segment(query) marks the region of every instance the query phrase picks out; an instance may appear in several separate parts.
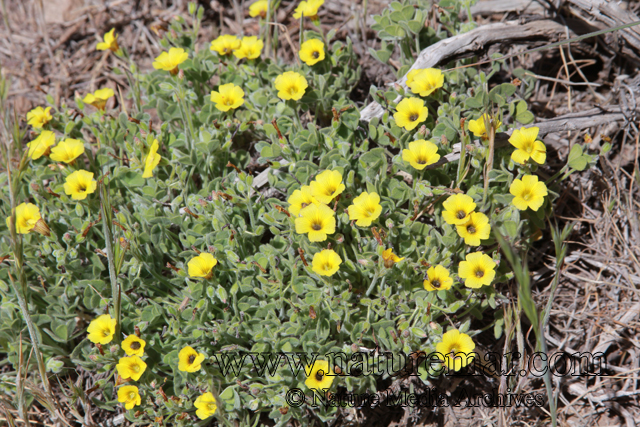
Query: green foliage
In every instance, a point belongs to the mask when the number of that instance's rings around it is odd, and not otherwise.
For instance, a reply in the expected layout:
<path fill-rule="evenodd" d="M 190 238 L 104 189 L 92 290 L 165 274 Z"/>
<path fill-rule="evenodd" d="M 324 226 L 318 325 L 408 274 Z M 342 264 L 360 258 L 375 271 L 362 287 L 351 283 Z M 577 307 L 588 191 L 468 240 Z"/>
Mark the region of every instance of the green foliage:
<path fill-rule="evenodd" d="M 537 164 L 518 165 L 511 160 L 512 146 L 494 148 L 489 140 L 469 133 L 468 123 L 486 114 L 500 121 L 497 133 L 534 121 L 525 101 L 533 89 L 533 79 L 518 71 L 522 85 L 488 83 L 506 64 L 495 63 L 487 74 L 470 67 L 446 72 L 443 86 L 425 99 L 430 112 L 425 122 L 411 132 L 397 126 L 393 117 L 398 95 L 419 97 L 401 88 L 370 92 L 386 109 L 383 116 L 365 124 L 349 95 L 361 76 L 351 40 L 326 40 L 326 59 L 313 66 L 285 64 L 266 56 L 251 60 L 222 57 L 195 43 L 203 9 L 192 7 L 193 28 L 181 18 L 174 20 L 161 46 L 184 48 L 190 55 L 175 75 L 163 70 L 143 72 L 132 63 L 126 70 L 133 108 L 100 112 L 76 98 L 75 106 L 50 104 L 54 118 L 48 126 L 57 133 L 57 139 L 74 138 L 85 142 L 85 154 L 73 165 L 59 165 L 45 156 L 21 166 L 16 199 L 36 204 L 52 232 L 48 238 L 32 232 L 18 237 L 23 244 L 27 302 L 49 373 L 64 375 L 76 366 L 100 375 L 101 399 L 92 398 L 93 405 L 112 411 L 118 404 L 114 375 L 122 338 L 138 329 L 147 344 L 144 358 L 149 368 L 138 382 L 143 404 L 127 412 L 127 420 L 148 424 L 159 417 L 178 426 L 196 422 L 194 402 L 202 392 L 212 392 L 218 400 L 217 420 L 255 422 L 255 412 L 265 412 L 280 426 L 293 419 L 305 424 L 333 419 L 338 408 L 317 407 L 309 418 L 305 406 L 289 408 L 284 395 L 292 386 L 307 390 L 304 375 L 284 362 L 273 375 L 258 373 L 250 359 L 231 374 L 220 371 L 221 357 L 237 353 L 353 353 L 355 348 L 377 348 L 391 353 L 432 352 L 454 317 L 461 331 L 474 337 L 473 320 L 489 316 L 504 299 L 497 285 L 515 277 L 511 267 L 501 260 L 499 241 L 489 236 L 480 247 L 467 245 L 455 227 L 443 221 L 443 202 L 453 194 L 466 193 L 489 219 L 492 229 L 512 245 L 526 246 L 552 209 L 548 200 L 539 210 L 517 210 L 508 191 L 514 179 L 536 172 Z M 372 54 L 385 63 L 397 43 L 402 50 L 404 68 L 410 66 L 417 50 L 449 35 L 470 29 L 457 18 L 471 3 L 441 0 L 436 18 L 447 31 L 423 26 L 428 18 L 424 2 L 393 3 L 375 22 L 384 46 Z M 329 205 L 336 214 L 336 231 L 321 243 L 296 232 L 295 217 L 288 212 L 288 197 L 325 170 L 340 171 L 345 191 Z M 0 349 L 14 366 L 18 364 L 18 336 L 26 327 L 11 280 L 17 268 L 14 262 L 0 271 Z M 498 265 L 492 285 L 471 290 L 458 275 L 459 263 L 476 250 L 488 254 Z M 402 159 L 411 142 L 426 138 L 436 145 L 441 159 L 462 151 L 461 159 L 415 169 Z M 383 212 L 369 227 L 356 226 L 350 218 L 352 200 L 365 191 L 378 193 Z M 100 349 L 85 338 L 88 322 L 106 312 L 119 319 L 120 334 Z M 300 101 L 284 101 L 277 96 L 275 78 L 289 69 L 305 75 L 309 86 Z M 90 170 L 98 182 L 98 190 L 79 202 L 65 192 L 65 177 L 76 168 Z M 236 110 L 221 111 L 210 101 L 210 92 L 230 82 L 244 89 L 244 104 Z M 312 268 L 312 256 L 330 246 L 343 259 L 337 274 L 322 277 Z M 426 291 L 423 282 L 429 266 L 446 267 L 455 281 L 451 290 Z M 377 376 L 336 377 L 331 390 L 375 391 Z M 201 371 L 189 373 L 178 370 L 178 352 L 187 345 L 207 355 Z M 201 252 L 211 253 L 218 260 L 210 278 L 189 277 L 188 262 Z M 142 177 L 153 141 L 158 140 L 161 159 L 151 178 Z M 8 174 L 1 173 L 0 216 L 10 217 Z M 12 240 L 4 221 L 0 221 L 0 256 L 11 255 Z M 581 171 L 591 161 L 585 153 L 571 151 L 569 167 Z M 267 186 L 258 189 L 254 177 L 269 166 Z M 382 254 L 388 248 L 404 259 L 390 266 Z M 525 291 L 526 270 L 514 270 Z M 524 301 L 526 314 L 537 315 L 531 301 Z M 499 337 L 504 319 L 497 318 L 495 333 Z M 323 34 L 308 32 L 304 36 L 323 39 Z"/>

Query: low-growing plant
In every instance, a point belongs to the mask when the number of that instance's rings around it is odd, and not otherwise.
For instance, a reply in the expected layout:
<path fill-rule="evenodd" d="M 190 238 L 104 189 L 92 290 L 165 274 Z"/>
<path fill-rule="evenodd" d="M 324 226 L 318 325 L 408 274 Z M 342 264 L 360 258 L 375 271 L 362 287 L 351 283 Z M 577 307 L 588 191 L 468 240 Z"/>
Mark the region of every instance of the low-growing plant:
<path fill-rule="evenodd" d="M 205 48 L 196 44 L 204 9 L 190 5 L 191 19 L 175 18 L 160 44 L 167 50 L 155 59 L 153 72 L 140 70 L 127 55 L 126 43 L 111 30 L 97 48 L 110 49 L 130 84 L 130 92 L 101 88 L 70 105 L 53 102 L 29 113 L 30 136 L 16 125 L 3 152 L 6 169 L 0 176 L 3 221 L 0 225 L 0 296 L 0 347 L 14 366 L 19 364 L 20 333 L 31 323 L 28 333 L 49 374 L 67 375 L 79 368 L 96 376 L 91 404 L 112 412 L 120 401 L 130 422 L 183 425 L 212 416 L 227 426 L 233 420 L 254 425 L 263 411 L 280 426 L 295 418 L 302 425 L 331 420 L 339 408 L 317 406 L 308 418 L 307 406 L 290 406 L 285 393 L 290 389 L 326 388 L 354 392 L 376 391 L 376 376 L 323 376 L 318 366 L 334 373 L 324 354 L 377 349 L 380 354 L 442 353 L 445 367 L 456 371 L 466 365 L 448 353 L 474 348 L 472 321 L 491 314 L 504 300 L 498 286 L 515 276 L 503 259 L 494 232 L 520 250 L 538 237 L 556 194 L 536 173 L 547 151 L 535 127 L 521 127 L 535 120 L 526 103 L 534 81 L 520 69 L 513 72 L 514 81 L 490 87 L 489 80 L 506 65 L 496 60 L 487 74 L 474 68 L 414 70 L 409 75 L 408 88 L 371 89 L 371 97 L 386 108 L 383 116 L 364 124 L 350 95 L 361 75 L 351 40 L 334 40 L 336 32 L 304 31 L 298 61 L 290 65 L 277 56 L 274 28 L 264 22 L 278 2 L 251 6 L 251 15 L 261 20 L 263 38 L 222 35 Z M 374 55 L 386 63 L 393 51 L 386 42 L 398 43 L 403 59 L 402 76 L 420 49 L 446 36 L 444 30 L 425 25 L 427 14 L 411 2 L 395 3 L 375 21 L 384 45 Z M 450 34 L 471 29 L 456 18 L 469 3 L 446 0 L 432 13 Z M 585 167 L 594 158 L 573 151 L 564 173 Z M 301 5 L 301 21 L 323 4 L 310 0 Z M 507 145 L 496 145 L 496 134 L 514 128 Z M 499 337 L 503 318 L 488 323 Z M 421 378 L 427 382 L 437 373 L 421 369 Z"/>

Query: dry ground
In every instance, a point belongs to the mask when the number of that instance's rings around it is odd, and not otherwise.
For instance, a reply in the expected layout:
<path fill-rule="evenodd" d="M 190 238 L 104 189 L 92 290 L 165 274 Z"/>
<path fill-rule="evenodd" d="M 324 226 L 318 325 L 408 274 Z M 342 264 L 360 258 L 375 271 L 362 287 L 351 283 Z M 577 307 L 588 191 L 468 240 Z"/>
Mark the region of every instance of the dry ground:
<path fill-rule="evenodd" d="M 611 123 L 588 130 L 549 135 L 545 140 L 549 148 L 549 167 L 556 170 L 564 164 L 572 144 L 591 140 L 590 146 L 596 153 L 604 140 L 611 140 L 614 149 L 591 169 L 571 176 L 557 202 L 556 217 L 560 226 L 569 221 L 575 222 L 569 241 L 568 257 L 560 272 L 560 284 L 553 300 L 547 337 L 550 352 L 565 351 L 569 353 L 603 351 L 606 355 L 608 377 L 559 377 L 554 385 L 558 397 L 560 425 L 635 426 L 640 417 L 639 391 L 640 351 L 639 319 L 640 309 L 640 186 L 638 120 L 630 108 L 628 122 Z M 2 23 L 0 38 L 0 65 L 5 76 L 11 79 L 9 100 L 21 118 L 32 107 L 44 104 L 45 94 L 51 94 L 57 102 L 71 102 L 76 94 L 83 94 L 104 85 L 126 87 L 126 79 L 112 73 L 113 57 L 94 49 L 99 36 L 115 26 L 141 68 L 150 68 L 151 61 L 161 50 L 153 28 L 171 20 L 174 15 L 186 12 L 187 2 L 182 0 L 2 0 Z M 592 108 L 595 104 L 608 105 L 634 104 L 639 95 L 640 74 L 625 58 L 602 54 L 586 57 L 584 47 L 574 52 L 565 49 L 566 58 L 556 49 L 543 54 L 527 55 L 515 62 L 539 75 L 557 79 L 587 80 L 601 84 L 596 95 L 582 86 L 568 86 L 554 81 L 540 80 L 533 101 L 534 111 L 540 119 Z M 439 411 L 399 411 L 344 412 L 336 424 L 347 425 L 360 422 L 364 425 L 548 425 L 549 419 L 545 411 L 482 408 L 466 409 L 449 408 Z M 328 0 L 319 17 L 327 28 L 339 28 L 338 38 L 351 37 L 363 65 L 363 79 L 353 95 L 355 102 L 364 105 L 370 83 L 381 86 L 394 80 L 392 70 L 368 57 L 366 48 L 376 44 L 375 33 L 365 29 L 361 3 Z M 236 13 L 232 2 L 200 1 L 206 9 L 205 22 L 201 35 L 203 43 L 215 37 L 223 26 L 228 33 L 258 33 L 256 21 Z M 549 300 L 551 279 L 556 272 L 554 247 L 547 229 L 532 251 L 531 264 L 535 297 L 541 308 Z M 511 13 L 484 13 L 474 17 L 481 23 L 515 18 L 530 19 L 530 11 Z M 298 24 L 289 20 L 295 4 L 284 0 L 277 21 L 286 23 L 293 40 L 297 38 Z M 533 333 L 524 319 L 520 344 L 532 353 Z M 526 381 L 520 384 L 522 390 L 544 393 L 543 381 Z M 466 381 L 459 385 L 489 390 L 495 385 L 490 381 Z M 505 348 L 504 338 L 496 343 L 489 338 L 480 344 L 487 348 Z M 376 13 L 387 4 L 385 0 L 368 3 L 369 13 Z M 104 424 L 107 414 L 95 413 L 93 419 Z M 595 52 L 607 51 L 591 41 Z M 518 296 L 511 292 L 507 294 L 515 304 Z M 34 407 L 34 418 L 43 409 Z"/>

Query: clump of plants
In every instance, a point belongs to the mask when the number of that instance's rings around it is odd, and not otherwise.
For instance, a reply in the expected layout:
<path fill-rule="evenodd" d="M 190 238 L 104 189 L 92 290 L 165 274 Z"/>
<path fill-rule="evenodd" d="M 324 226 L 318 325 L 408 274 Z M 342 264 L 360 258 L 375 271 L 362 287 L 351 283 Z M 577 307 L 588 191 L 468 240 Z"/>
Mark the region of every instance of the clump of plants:
<path fill-rule="evenodd" d="M 371 89 L 371 96 L 386 108 L 383 116 L 364 124 L 350 95 L 361 73 L 350 39 L 334 41 L 335 31 L 323 34 L 316 14 L 323 0 L 300 2 L 296 19 L 312 21 L 316 30 L 303 32 L 293 64 L 279 59 L 277 29 L 267 24 L 279 2 L 257 1 L 249 7 L 250 15 L 261 21 L 261 36 L 222 34 L 206 46 L 195 46 L 204 10 L 192 3 L 193 27 L 177 17 L 160 42 L 166 50 L 155 59 L 152 70 L 140 70 L 128 56 L 126 44 L 112 29 L 96 49 L 111 50 L 131 85 L 127 92 L 102 87 L 69 105 L 49 103 L 28 113 L 28 129 L 15 127 L 11 146 L 2 146 L 6 169 L 1 175 L 0 256 L 4 263 L 0 273 L 0 348 L 17 367 L 21 346 L 33 345 L 43 384 L 50 375 L 68 376 L 76 366 L 97 376 L 91 404 L 113 412 L 121 404 L 130 422 L 187 425 L 213 417 L 226 426 L 233 420 L 255 423 L 263 411 L 280 426 L 293 418 L 306 425 L 307 404 L 292 407 L 284 397 L 291 388 L 375 392 L 376 376 L 337 375 L 325 354 L 341 352 L 350 355 L 362 348 L 397 354 L 440 353 L 444 368 L 457 371 L 468 363 L 451 353 L 473 351 L 479 330 L 471 329 L 471 321 L 490 314 L 503 300 L 498 287 L 514 275 L 502 258 L 496 232 L 518 247 L 526 247 L 544 227 L 555 193 L 536 172 L 547 156 L 536 127 L 522 127 L 535 119 L 525 104 L 533 81 L 517 69 L 518 82 L 489 87 L 489 80 L 503 65 L 496 61 L 488 74 L 474 68 L 413 70 L 408 74 L 407 88 Z M 384 44 L 375 57 L 387 62 L 398 44 L 405 74 L 418 50 L 446 36 L 443 29 L 424 26 L 427 15 L 410 2 L 395 3 L 376 20 Z M 451 33 L 470 29 L 456 19 L 467 2 L 441 1 L 436 18 Z M 313 407 L 314 418 L 332 420 L 338 407 Z M 507 147 L 494 145 L 496 133 L 513 129 Z M 501 335 L 502 322 L 497 318 L 493 333 Z M 421 370 L 425 382 L 435 373 Z"/>

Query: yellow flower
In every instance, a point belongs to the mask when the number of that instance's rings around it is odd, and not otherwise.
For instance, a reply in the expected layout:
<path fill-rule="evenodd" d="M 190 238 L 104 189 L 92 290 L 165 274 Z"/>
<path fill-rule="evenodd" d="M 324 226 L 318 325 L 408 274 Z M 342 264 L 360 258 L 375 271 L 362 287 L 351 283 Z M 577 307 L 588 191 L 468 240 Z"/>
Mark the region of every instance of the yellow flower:
<path fill-rule="evenodd" d="M 401 258 L 397 256 L 397 255 L 393 253 L 392 248 L 388 248 L 383 252 L 382 256 L 385 268 L 391 268 L 395 265 L 394 264 L 404 259 L 404 257 Z"/>
<path fill-rule="evenodd" d="M 296 233 L 301 234 L 308 233 L 308 237 L 311 242 L 319 242 L 327 240 L 327 234 L 334 234 L 336 223 L 333 210 L 326 205 L 322 204 L 318 205 L 312 204 L 300 210 L 299 217 L 295 219 L 295 223 Z"/>
<path fill-rule="evenodd" d="M 483 240 L 489 238 L 491 229 L 488 217 L 482 213 L 471 212 L 469 221 L 462 225 L 456 225 L 458 234 L 462 237 L 467 245 L 472 246 L 479 246 L 482 239 Z"/>
<path fill-rule="evenodd" d="M 468 222 L 470 218 L 470 214 L 474 211 L 476 205 L 470 196 L 463 194 L 456 194 L 449 197 L 443 204 L 445 211 L 442 212 L 443 219 L 449 224 L 454 225 L 462 225 Z"/>
<path fill-rule="evenodd" d="M 82 100 L 85 104 L 89 104 L 101 110 L 105 110 L 105 107 L 108 99 L 114 96 L 114 91 L 109 88 L 104 88 L 94 92 L 93 94 L 87 94 L 83 100 Z"/>
<path fill-rule="evenodd" d="M 275 87 L 278 91 L 277 96 L 284 100 L 298 100 L 303 96 L 308 85 L 306 78 L 300 74 L 292 71 L 288 71 L 276 77 L 275 82 Z"/>
<path fill-rule="evenodd" d="M 228 55 L 241 46 L 241 40 L 234 35 L 222 35 L 217 38 L 211 42 L 210 50 L 217 52 L 221 56 Z"/>
<path fill-rule="evenodd" d="M 230 83 L 219 86 L 219 92 L 213 91 L 211 93 L 211 101 L 215 103 L 215 107 L 219 110 L 225 112 L 240 107 L 244 102 L 244 93 L 243 89 L 233 83 Z"/>
<path fill-rule="evenodd" d="M 301 1 L 297 8 L 295 10 L 293 16 L 295 19 L 299 19 L 303 15 L 308 18 L 317 19 L 318 8 L 324 4 L 324 0 L 308 0 L 306 1 Z"/>
<path fill-rule="evenodd" d="M 408 149 L 403 149 L 402 156 L 403 160 L 410 163 L 411 166 L 418 170 L 422 170 L 427 166 L 435 163 L 440 159 L 440 155 L 437 153 L 438 147 L 432 142 L 421 139 L 416 141 L 411 142 Z"/>
<path fill-rule="evenodd" d="M 113 52 L 117 52 L 119 50 L 119 46 L 117 42 L 118 35 L 114 35 L 115 28 L 112 28 L 109 32 L 105 33 L 103 37 L 104 41 L 97 44 L 96 49 L 102 51 L 109 49 Z"/>
<path fill-rule="evenodd" d="M 520 210 L 525 210 L 529 208 L 536 211 L 541 207 L 544 201 L 544 197 L 548 194 L 546 186 L 544 182 L 539 182 L 537 176 L 533 175 L 524 175 L 521 180 L 516 178 L 512 183 L 509 191 L 514 197 L 512 202 L 515 207 Z"/>
<path fill-rule="evenodd" d="M 145 164 L 144 171 L 142 175 L 143 178 L 149 178 L 153 176 L 153 171 L 157 166 L 161 160 L 161 156 L 157 152 L 159 145 L 157 139 L 154 139 L 149 152 L 145 160 Z"/>
<path fill-rule="evenodd" d="M 28 124 L 35 128 L 41 128 L 50 121 L 52 120 L 52 116 L 50 113 L 51 107 L 47 107 L 46 110 L 39 106 L 32 110 L 27 113 L 27 118 Z"/>
<path fill-rule="evenodd" d="M 141 404 L 141 399 L 138 388 L 135 386 L 130 385 L 126 385 L 118 388 L 118 402 L 125 404 L 125 409 L 129 410 L 130 409 Z"/>
<path fill-rule="evenodd" d="M 330 387 L 334 379 L 334 375 L 327 361 L 323 360 L 317 360 L 312 365 L 308 365 L 306 370 L 311 372 L 310 373 L 305 381 L 305 385 L 309 388 L 321 391 Z"/>
<path fill-rule="evenodd" d="M 295 190 L 288 199 L 287 201 L 290 205 L 289 212 L 295 216 L 299 215 L 300 210 L 311 204 L 319 204 L 319 203 L 312 194 L 310 186 L 302 186 L 301 189 Z"/>
<path fill-rule="evenodd" d="M 427 271 L 427 279 L 424 280 L 423 284 L 424 288 L 428 291 L 432 291 L 447 290 L 451 288 L 453 281 L 448 270 L 440 265 L 430 267 Z"/>
<path fill-rule="evenodd" d="M 311 66 L 324 59 L 325 58 L 324 43 L 317 39 L 311 39 L 304 42 L 300 47 L 299 55 L 300 59 L 308 65 Z"/>
<path fill-rule="evenodd" d="M 536 127 L 527 128 L 515 129 L 508 141 L 516 148 L 511 157 L 513 161 L 520 164 L 524 164 L 529 158 L 533 159 L 536 163 L 543 164 L 546 160 L 546 147 L 542 141 L 536 140 L 540 129 Z"/>
<path fill-rule="evenodd" d="M 202 353 L 198 353 L 196 350 L 189 346 L 186 346 L 180 350 L 178 357 L 179 357 L 179 365 L 178 369 L 181 371 L 190 372 L 195 372 L 201 369 L 201 363 L 205 360 L 205 355 Z"/>
<path fill-rule="evenodd" d="M 372 222 L 379 217 L 382 211 L 382 207 L 380 204 L 380 198 L 378 194 L 374 192 L 370 193 L 364 192 L 353 200 L 353 204 L 348 207 L 349 216 L 349 220 L 356 220 L 356 225 L 363 227 L 370 226 Z"/>
<path fill-rule="evenodd" d="M 326 170 L 318 175 L 315 180 L 310 183 L 311 192 L 313 196 L 318 202 L 326 204 L 330 203 L 332 200 L 344 191 L 345 186 L 342 182 L 342 174 L 338 171 Z"/>
<path fill-rule="evenodd" d="M 46 154 L 50 151 L 50 147 L 55 143 L 55 134 L 51 131 L 45 130 L 35 139 L 27 144 L 27 146 L 29 149 L 28 156 L 35 160 Z"/>
<path fill-rule="evenodd" d="M 16 232 L 20 234 L 27 234 L 33 230 L 39 220 L 41 220 L 41 215 L 39 209 L 36 205 L 29 203 L 23 203 L 16 207 L 16 219 L 17 223 L 16 228 Z M 9 229 L 11 225 L 11 216 L 6 218 L 6 224 Z"/>
<path fill-rule="evenodd" d="M 73 200 L 82 200 L 86 199 L 87 195 L 93 193 L 97 187 L 97 182 L 93 178 L 93 173 L 83 170 L 79 170 L 72 173 L 66 178 L 64 186 L 65 194 L 70 195 Z"/>
<path fill-rule="evenodd" d="M 146 342 L 135 335 L 131 334 L 126 339 L 122 341 L 121 346 L 122 348 L 128 356 L 136 355 L 137 356 L 142 356 L 144 353 L 144 349 Z"/>
<path fill-rule="evenodd" d="M 249 14 L 251 17 L 255 17 L 259 16 L 266 19 L 268 2 L 267 0 L 258 0 L 250 5 L 249 10 Z"/>
<path fill-rule="evenodd" d="M 256 36 L 251 36 L 249 37 L 243 37 L 239 48 L 233 51 L 234 56 L 235 56 L 239 59 L 245 58 L 250 59 L 254 59 L 259 57 L 264 46 L 263 41 L 258 39 Z"/>
<path fill-rule="evenodd" d="M 479 288 L 485 285 L 490 285 L 496 274 L 494 270 L 496 266 L 496 264 L 491 257 L 481 252 L 466 254 L 466 260 L 460 262 L 458 269 L 458 275 L 461 279 L 465 279 L 465 286 L 469 288 Z"/>
<path fill-rule="evenodd" d="M 123 357 L 119 359 L 119 362 L 116 366 L 117 371 L 120 376 L 124 379 L 130 378 L 135 381 L 138 381 L 146 369 L 147 365 L 139 356 L 136 355 L 128 357 Z"/>
<path fill-rule="evenodd" d="M 188 272 L 190 277 L 202 277 L 208 279 L 212 277 L 213 273 L 213 268 L 218 262 L 216 258 L 214 258 L 212 254 L 206 252 L 202 252 L 197 256 L 191 259 L 188 263 Z"/>
<path fill-rule="evenodd" d="M 178 72 L 178 66 L 182 63 L 188 59 L 188 53 L 181 48 L 176 48 L 172 47 L 168 52 L 163 52 L 157 57 L 155 59 L 152 65 L 153 65 L 154 69 L 160 69 L 165 71 L 169 71 L 172 75 L 176 75 Z"/>
<path fill-rule="evenodd" d="M 475 355 L 473 351 L 475 348 L 475 344 L 469 336 L 455 329 L 449 331 L 444 334 L 441 342 L 436 345 L 436 352 L 441 356 L 445 365 L 450 370 L 457 371 L 466 366 L 474 359 Z"/>
<path fill-rule="evenodd" d="M 410 71 L 407 75 L 407 81 L 406 83 L 413 93 L 418 94 L 423 97 L 429 96 L 434 91 L 443 86 L 444 82 L 444 76 L 440 69 L 429 68 L 427 69 L 417 69 Z"/>
<path fill-rule="evenodd" d="M 68 138 L 62 141 L 51 150 L 50 159 L 59 162 L 63 162 L 68 164 L 74 162 L 74 160 L 82 154 L 83 154 L 85 150 L 83 142 L 75 139 Z"/>
<path fill-rule="evenodd" d="M 398 127 L 403 127 L 408 131 L 412 130 L 426 119 L 428 115 L 428 109 L 420 98 L 410 97 L 412 98 L 405 98 L 399 102 L 396 108 L 398 110 L 394 115 L 395 122 Z"/>
<path fill-rule="evenodd" d="M 483 139 L 488 139 L 488 134 L 486 124 L 491 124 L 495 120 L 495 129 L 498 129 L 501 124 L 500 120 L 492 119 L 489 115 L 485 113 L 478 119 L 469 121 L 468 129 L 477 137 L 481 137 Z"/>
<path fill-rule="evenodd" d="M 212 393 L 208 392 L 198 397 L 194 403 L 194 405 L 197 409 L 196 414 L 201 420 L 203 420 L 215 414 L 217 407 L 216 401 Z"/>
<path fill-rule="evenodd" d="M 117 321 L 108 314 L 100 315 L 90 323 L 87 329 L 88 334 L 88 338 L 91 342 L 101 344 L 107 344 L 112 341 L 116 326 Z"/>
<path fill-rule="evenodd" d="M 314 272 L 320 275 L 327 276 L 331 276 L 337 272 L 342 261 L 340 256 L 334 251 L 329 249 L 325 249 L 320 252 L 316 253 L 313 258 L 312 264 L 312 268 Z"/>

